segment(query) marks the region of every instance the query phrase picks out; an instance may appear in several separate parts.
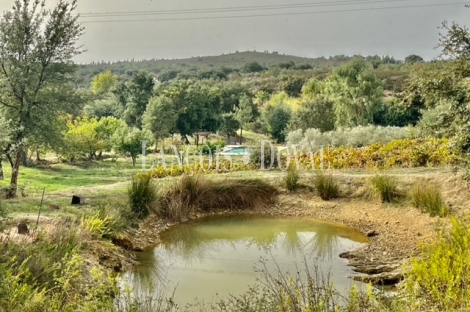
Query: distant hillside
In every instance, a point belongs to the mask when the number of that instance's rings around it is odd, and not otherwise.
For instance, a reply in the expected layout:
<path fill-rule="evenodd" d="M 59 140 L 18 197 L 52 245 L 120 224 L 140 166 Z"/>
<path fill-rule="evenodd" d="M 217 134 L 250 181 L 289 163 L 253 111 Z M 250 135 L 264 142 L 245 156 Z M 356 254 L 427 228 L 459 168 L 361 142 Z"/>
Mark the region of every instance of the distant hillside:
<path fill-rule="evenodd" d="M 222 72 L 228 73 L 232 70 L 238 71 L 248 63 L 255 62 L 266 68 L 279 65 L 285 68 L 310 69 L 330 69 L 343 64 L 351 59 L 351 56 L 340 55 L 327 58 L 323 57 L 315 58 L 300 57 L 276 53 L 258 52 L 238 52 L 216 56 L 195 57 L 184 59 L 163 60 L 157 59 L 137 61 L 105 62 L 80 65 L 78 73 L 78 84 L 85 85 L 91 81 L 92 77 L 104 71 L 109 70 L 118 75 L 123 79 L 128 79 L 140 71 L 152 72 L 166 80 L 172 79 L 178 76 L 185 77 L 190 77 L 205 71 L 213 71 L 222 69 Z M 386 57 L 387 63 L 396 63 L 397 61 L 390 57 Z M 372 60 L 377 59 L 382 61 L 386 59 L 376 56 L 367 58 Z"/>

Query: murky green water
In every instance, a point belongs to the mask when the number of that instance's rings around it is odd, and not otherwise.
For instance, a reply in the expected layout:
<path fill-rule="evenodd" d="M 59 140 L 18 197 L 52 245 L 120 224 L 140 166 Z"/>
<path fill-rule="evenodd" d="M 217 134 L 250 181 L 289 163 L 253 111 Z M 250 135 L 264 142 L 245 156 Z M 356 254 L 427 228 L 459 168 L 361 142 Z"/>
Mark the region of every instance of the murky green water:
<path fill-rule="evenodd" d="M 348 289 L 353 283 L 348 277 L 353 273 L 346 261 L 338 256 L 341 252 L 357 248 L 369 240 L 357 230 L 339 224 L 322 222 L 308 218 L 286 217 L 273 217 L 246 215 L 232 215 L 205 218 L 200 220 L 175 226 L 161 234 L 162 243 L 153 249 L 138 254 L 140 265 L 124 275 L 122 279 L 134 289 L 135 293 L 144 294 L 160 291 L 163 286 L 171 293 L 176 287 L 175 300 L 181 307 L 197 298 L 199 301 L 210 302 L 227 296 L 244 293 L 260 274 L 254 272 L 263 267 L 263 261 L 268 270 L 275 272 L 278 266 L 282 272 L 294 275 L 305 268 L 305 260 L 312 269 L 315 265 L 325 274 L 330 273 L 332 281 L 337 289 Z"/>

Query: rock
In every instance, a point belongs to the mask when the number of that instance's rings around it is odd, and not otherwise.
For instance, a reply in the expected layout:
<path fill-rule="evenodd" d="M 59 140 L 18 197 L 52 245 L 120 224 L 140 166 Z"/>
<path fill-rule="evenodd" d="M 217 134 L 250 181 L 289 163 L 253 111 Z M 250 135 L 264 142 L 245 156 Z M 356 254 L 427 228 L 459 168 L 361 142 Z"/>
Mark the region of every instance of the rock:
<path fill-rule="evenodd" d="M 120 237 L 122 238 L 114 238 L 112 239 L 112 243 L 117 246 L 121 247 L 127 250 L 133 250 L 134 248 L 134 246 L 131 240 L 125 237 Z"/>
<path fill-rule="evenodd" d="M 360 281 L 366 283 L 370 283 L 374 285 L 383 286 L 388 286 L 395 285 L 404 279 L 403 274 L 402 272 L 398 271 L 394 271 L 392 272 L 388 272 L 374 275 L 364 276 L 352 276 L 351 278 L 356 281 Z"/>
<path fill-rule="evenodd" d="M 374 230 L 371 230 L 367 232 L 366 235 L 368 237 L 373 237 L 378 235 L 379 233 Z"/>
<path fill-rule="evenodd" d="M 29 234 L 29 230 L 27 225 L 25 221 L 20 222 L 17 226 L 18 234 L 20 234 L 24 235 Z"/>
<path fill-rule="evenodd" d="M 369 275 L 385 273 L 392 272 L 397 269 L 398 265 L 388 265 L 384 264 L 386 265 L 374 265 L 358 266 L 353 270 L 358 273 L 369 274 Z"/>
<path fill-rule="evenodd" d="M 352 252 L 348 251 L 346 252 L 340 253 L 339 256 L 340 258 L 347 259 L 355 258 L 355 256 Z"/>

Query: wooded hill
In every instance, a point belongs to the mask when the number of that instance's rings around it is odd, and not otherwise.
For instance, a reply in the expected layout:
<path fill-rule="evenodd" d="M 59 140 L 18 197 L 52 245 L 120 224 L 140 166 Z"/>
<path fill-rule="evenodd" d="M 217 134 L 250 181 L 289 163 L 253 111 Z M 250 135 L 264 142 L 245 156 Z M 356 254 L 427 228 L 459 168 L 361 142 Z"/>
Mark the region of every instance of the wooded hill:
<path fill-rule="evenodd" d="M 253 73 L 265 71 L 271 69 L 276 76 L 278 70 L 293 70 L 302 71 L 311 70 L 325 72 L 344 64 L 356 56 L 336 55 L 338 56 L 311 58 L 281 54 L 276 52 L 265 52 L 247 51 L 245 52 L 238 52 L 216 56 L 200 56 L 183 59 L 161 59 L 139 60 L 128 60 L 116 62 L 103 61 L 80 65 L 77 74 L 77 86 L 88 87 L 93 77 L 100 73 L 110 70 L 114 74 L 125 80 L 130 79 L 140 71 L 150 72 L 156 74 L 159 80 L 163 82 L 177 78 L 186 79 L 190 78 L 205 79 L 226 79 L 230 73 Z M 377 66 L 381 64 L 400 64 L 404 63 L 389 56 L 367 56 L 366 61 L 375 62 Z"/>

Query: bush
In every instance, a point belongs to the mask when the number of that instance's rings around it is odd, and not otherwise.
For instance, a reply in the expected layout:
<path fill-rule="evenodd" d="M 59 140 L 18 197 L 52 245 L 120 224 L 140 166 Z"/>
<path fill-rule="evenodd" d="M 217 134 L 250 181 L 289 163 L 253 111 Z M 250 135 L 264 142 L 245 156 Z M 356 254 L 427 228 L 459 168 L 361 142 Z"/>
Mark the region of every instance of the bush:
<path fill-rule="evenodd" d="M 339 186 L 331 174 L 325 174 L 321 172 L 316 174 L 313 180 L 314 187 L 316 191 L 317 195 L 318 195 L 324 200 L 328 200 L 333 199 L 339 197 Z"/>
<path fill-rule="evenodd" d="M 287 170 L 287 174 L 285 178 L 285 185 L 287 190 L 291 192 L 295 191 L 298 187 L 298 182 L 300 177 L 298 171 L 292 167 Z"/>
<path fill-rule="evenodd" d="M 209 141 L 204 145 L 198 148 L 198 153 L 201 154 L 201 153 L 204 155 L 209 155 L 209 150 L 210 148 L 210 153 L 213 157 L 215 156 L 217 151 L 217 146 L 221 152 L 224 147 L 225 147 L 226 143 L 226 142 L 222 140 L 218 140 L 217 142 L 213 143 Z"/>
<path fill-rule="evenodd" d="M 230 179 L 214 181 L 205 179 L 201 176 L 184 176 L 171 186 L 162 197 L 160 208 L 158 211 L 159 215 L 174 220 L 179 220 L 187 217 L 195 208 L 207 212 L 217 209 L 229 209 L 233 210 L 266 208 L 272 202 L 273 198 L 277 193 L 277 189 L 271 185 L 259 179 Z"/>
<path fill-rule="evenodd" d="M 423 212 L 429 213 L 432 217 L 437 216 L 443 217 L 449 214 L 449 209 L 446 205 L 439 190 L 436 186 L 428 184 L 418 183 L 412 187 L 410 194 L 411 202 L 414 207 L 419 208 Z"/>
<path fill-rule="evenodd" d="M 139 174 L 133 177 L 130 185 L 128 191 L 129 198 L 131 209 L 136 216 L 141 219 L 147 217 L 155 204 L 157 199 L 157 189 L 156 185 L 152 181 L 151 174 L 148 173 L 144 174 Z"/>
<path fill-rule="evenodd" d="M 470 230 L 467 217 L 464 221 L 453 218 L 451 231 L 445 232 L 441 231 L 437 240 L 425 247 L 420 257 L 412 260 L 409 268 L 407 271 L 405 289 L 410 298 L 410 301 L 420 304 L 420 306 L 415 306 L 416 310 L 451 311 L 468 311 L 470 300 L 470 263 L 468 260 L 470 257 Z"/>
<path fill-rule="evenodd" d="M 276 167 L 278 166 L 278 161 L 276 152 L 276 148 L 273 143 L 265 142 L 264 148 L 263 152 L 260 145 L 253 148 L 250 153 L 250 164 L 254 167 L 258 169 L 259 168 L 269 169 L 271 166 Z M 273 149 L 271 149 L 271 144 L 273 145 Z"/>
<path fill-rule="evenodd" d="M 396 179 L 390 176 L 386 175 L 377 175 L 371 179 L 371 183 L 373 188 L 374 188 L 375 192 L 379 194 L 382 202 L 391 202 L 395 199 L 399 197 L 400 195 L 397 189 L 397 183 Z"/>

